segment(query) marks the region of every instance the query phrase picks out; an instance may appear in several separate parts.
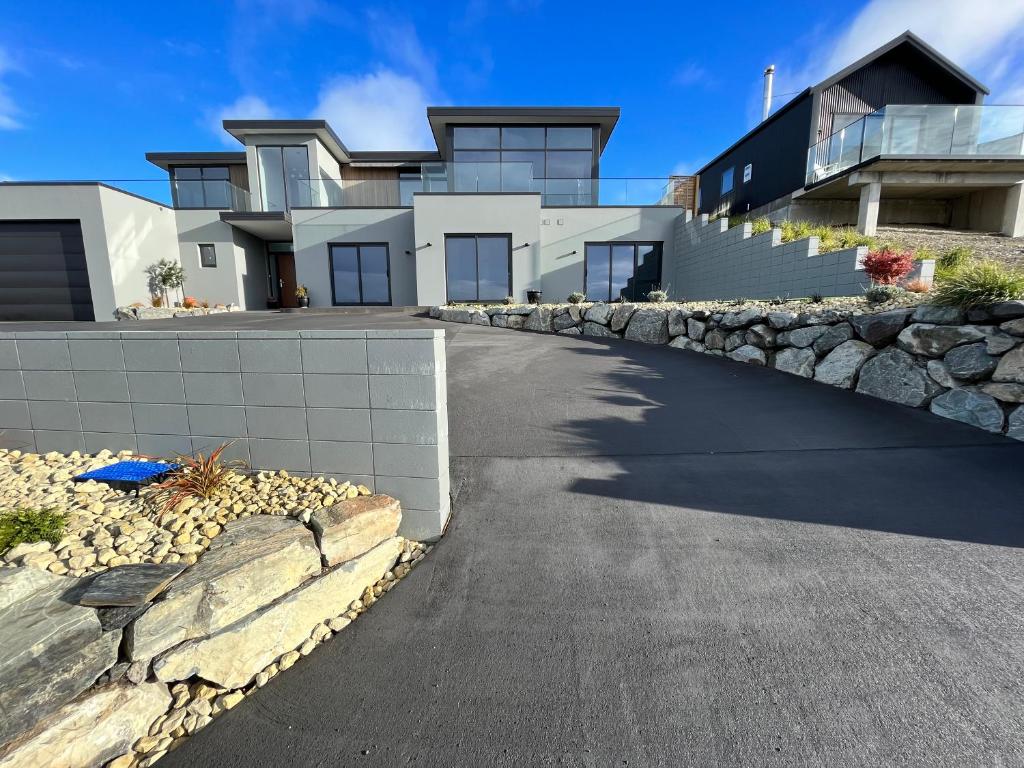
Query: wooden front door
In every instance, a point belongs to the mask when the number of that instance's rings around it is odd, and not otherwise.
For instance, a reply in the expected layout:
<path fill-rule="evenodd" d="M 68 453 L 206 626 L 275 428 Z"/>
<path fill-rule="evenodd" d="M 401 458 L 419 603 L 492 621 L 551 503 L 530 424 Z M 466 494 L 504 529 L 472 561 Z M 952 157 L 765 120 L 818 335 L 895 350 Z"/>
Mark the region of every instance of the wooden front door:
<path fill-rule="evenodd" d="M 294 254 L 290 253 L 276 253 L 280 307 L 285 308 L 296 308 L 298 304 L 295 294 L 297 284 Z"/>

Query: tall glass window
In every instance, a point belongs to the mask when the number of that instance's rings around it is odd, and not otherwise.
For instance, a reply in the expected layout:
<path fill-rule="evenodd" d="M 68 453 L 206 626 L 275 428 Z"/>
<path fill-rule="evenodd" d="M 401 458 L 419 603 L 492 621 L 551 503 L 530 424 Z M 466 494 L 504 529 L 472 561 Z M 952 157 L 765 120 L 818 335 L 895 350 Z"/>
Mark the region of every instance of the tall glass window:
<path fill-rule="evenodd" d="M 445 241 L 447 294 L 449 301 L 497 301 L 506 297 L 511 292 L 511 235 L 447 235 Z"/>
<path fill-rule="evenodd" d="M 305 145 L 298 146 L 265 146 L 257 147 L 257 155 L 263 211 L 284 211 L 294 207 L 312 206 L 314 181 L 309 178 L 308 152 Z"/>
<path fill-rule="evenodd" d="M 649 292 L 660 287 L 662 243 L 628 243 L 612 242 L 608 243 L 586 243 L 585 248 L 585 293 L 588 301 L 632 301 L 645 299 Z"/>
<path fill-rule="evenodd" d="M 400 205 L 405 206 L 412 206 L 414 193 L 420 191 L 425 191 L 423 177 L 420 170 L 414 171 L 399 171 L 399 185 Z"/>
<path fill-rule="evenodd" d="M 333 244 L 329 246 L 333 299 L 334 305 L 368 304 L 389 305 L 391 301 L 388 245 L 384 243 L 372 243 L 368 244 Z"/>
<path fill-rule="evenodd" d="M 175 205 L 180 208 L 231 208 L 232 199 L 228 167 L 173 167 L 173 173 Z"/>

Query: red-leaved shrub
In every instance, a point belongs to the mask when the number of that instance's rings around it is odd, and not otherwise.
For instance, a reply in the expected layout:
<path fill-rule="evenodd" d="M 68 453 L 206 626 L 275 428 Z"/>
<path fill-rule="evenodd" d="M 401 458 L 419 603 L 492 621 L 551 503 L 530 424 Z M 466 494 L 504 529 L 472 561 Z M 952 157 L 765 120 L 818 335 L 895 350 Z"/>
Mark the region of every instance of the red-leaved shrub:
<path fill-rule="evenodd" d="M 901 278 L 910 272 L 913 266 L 913 255 L 911 251 L 898 251 L 886 247 L 876 251 L 869 252 L 863 263 L 864 270 L 873 283 L 883 285 L 894 285 Z"/>
<path fill-rule="evenodd" d="M 185 296 L 182 302 L 182 307 L 189 309 L 193 309 L 199 307 L 199 301 L 195 297 L 189 296 Z"/>

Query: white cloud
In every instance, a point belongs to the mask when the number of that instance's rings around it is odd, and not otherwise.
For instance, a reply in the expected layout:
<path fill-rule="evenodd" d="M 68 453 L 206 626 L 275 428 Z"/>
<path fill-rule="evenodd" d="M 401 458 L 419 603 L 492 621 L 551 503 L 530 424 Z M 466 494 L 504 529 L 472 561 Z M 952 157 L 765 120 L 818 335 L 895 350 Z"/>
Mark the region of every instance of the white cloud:
<path fill-rule="evenodd" d="M 3 76 L 14 69 L 14 64 L 4 49 L 0 47 L 0 130 L 13 130 L 22 127 L 17 118 L 19 110 L 10 94 L 9 89 L 2 80 Z"/>
<path fill-rule="evenodd" d="M 694 175 L 696 171 L 703 167 L 707 161 L 706 157 L 698 159 L 679 161 L 673 168 L 669 175 L 677 176 Z"/>
<path fill-rule="evenodd" d="M 432 141 L 424 113 L 431 100 L 425 86 L 416 78 L 382 67 L 371 73 L 352 76 L 340 76 L 326 83 L 320 93 L 318 104 L 311 117 L 327 120 L 349 148 L 360 150 L 402 150 L 430 148 Z"/>
<path fill-rule="evenodd" d="M 706 85 L 710 82 L 709 73 L 705 68 L 694 62 L 689 62 L 676 70 L 671 79 L 672 83 L 676 85 L 685 87 L 700 84 Z"/>
<path fill-rule="evenodd" d="M 209 126 L 218 137 L 226 144 L 230 146 L 236 146 L 238 141 L 225 132 L 222 124 L 223 120 L 241 119 L 250 120 L 273 119 L 278 115 L 262 98 L 252 95 L 247 95 L 239 98 L 232 103 L 209 113 Z"/>

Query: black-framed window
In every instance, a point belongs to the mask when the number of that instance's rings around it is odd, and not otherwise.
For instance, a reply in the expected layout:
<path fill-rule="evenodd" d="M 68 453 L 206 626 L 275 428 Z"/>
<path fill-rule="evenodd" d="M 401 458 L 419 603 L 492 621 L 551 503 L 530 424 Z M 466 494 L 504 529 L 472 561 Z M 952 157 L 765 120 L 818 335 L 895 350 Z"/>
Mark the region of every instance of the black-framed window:
<path fill-rule="evenodd" d="M 511 234 L 454 234 L 445 236 L 445 261 L 447 296 L 449 301 L 475 302 L 499 301 L 511 294 L 512 265 L 511 254 Z"/>
<path fill-rule="evenodd" d="M 659 242 L 603 242 L 585 244 L 584 277 L 585 294 L 588 301 L 615 301 L 619 300 L 634 301 L 645 299 L 649 292 L 660 288 L 663 244 Z"/>
<path fill-rule="evenodd" d="M 332 300 L 334 305 L 391 305 L 391 294 L 389 249 L 388 243 L 333 243 L 328 245 L 331 276 Z"/>
<path fill-rule="evenodd" d="M 179 208 L 232 208 L 232 199 L 229 170 L 227 166 L 174 166 L 172 170 L 174 198 L 175 206 Z"/>
<path fill-rule="evenodd" d="M 721 179 L 720 194 L 724 195 L 732 191 L 734 184 L 734 167 L 730 167 L 722 173 Z"/>
<path fill-rule="evenodd" d="M 198 244 L 200 262 L 200 266 L 204 268 L 217 268 L 217 261 L 215 245 L 211 244 Z"/>
<path fill-rule="evenodd" d="M 308 150 L 305 145 L 286 145 L 282 146 L 257 146 L 256 151 L 260 185 L 261 200 L 264 211 L 286 211 L 294 207 L 308 207 L 312 205 L 313 191 L 309 165 Z"/>

